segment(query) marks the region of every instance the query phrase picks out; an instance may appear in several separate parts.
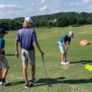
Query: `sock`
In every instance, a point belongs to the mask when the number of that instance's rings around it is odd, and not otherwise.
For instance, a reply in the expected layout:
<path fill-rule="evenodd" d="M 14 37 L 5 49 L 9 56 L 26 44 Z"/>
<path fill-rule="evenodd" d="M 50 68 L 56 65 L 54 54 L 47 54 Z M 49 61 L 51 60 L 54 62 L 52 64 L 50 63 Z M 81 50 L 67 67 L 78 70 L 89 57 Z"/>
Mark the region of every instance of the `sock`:
<path fill-rule="evenodd" d="M 4 79 L 3 77 L 2 82 L 5 82 L 5 78 Z"/>
<path fill-rule="evenodd" d="M 0 83 L 2 80 L 2 78 L 0 78 Z"/>

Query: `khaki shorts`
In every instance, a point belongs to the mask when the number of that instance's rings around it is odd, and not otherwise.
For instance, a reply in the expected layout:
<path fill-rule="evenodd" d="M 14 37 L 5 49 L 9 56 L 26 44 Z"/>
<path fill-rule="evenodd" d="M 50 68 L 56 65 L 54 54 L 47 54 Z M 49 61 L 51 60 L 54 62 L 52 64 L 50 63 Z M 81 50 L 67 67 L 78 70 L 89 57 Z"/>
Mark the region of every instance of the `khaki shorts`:
<path fill-rule="evenodd" d="M 0 68 L 9 68 L 8 62 L 5 56 L 3 54 L 2 56 L 2 61 L 0 63 Z"/>
<path fill-rule="evenodd" d="M 35 50 L 34 49 L 29 51 L 24 49 L 22 49 L 21 54 L 22 62 L 23 66 L 26 66 L 27 68 L 28 64 L 28 63 L 32 65 L 35 65 Z"/>

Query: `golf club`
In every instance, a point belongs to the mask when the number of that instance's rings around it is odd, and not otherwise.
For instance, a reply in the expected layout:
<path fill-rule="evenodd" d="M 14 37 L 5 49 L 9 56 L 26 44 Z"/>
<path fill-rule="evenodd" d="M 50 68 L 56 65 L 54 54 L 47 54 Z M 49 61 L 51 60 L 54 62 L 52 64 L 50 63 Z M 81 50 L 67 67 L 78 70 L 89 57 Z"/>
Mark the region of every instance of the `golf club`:
<path fill-rule="evenodd" d="M 50 86 L 51 88 L 51 85 L 49 83 L 47 72 L 44 60 L 44 55 L 42 55 L 42 60 L 44 67 L 46 76 L 47 82 L 46 82 L 48 86 Z M 49 87 L 48 88 L 48 92 L 50 92 L 49 89 Z"/>
<path fill-rule="evenodd" d="M 44 67 L 47 80 L 47 84 L 48 83 L 48 79 L 47 72 L 44 60 L 44 56 L 42 54 L 42 60 Z"/>

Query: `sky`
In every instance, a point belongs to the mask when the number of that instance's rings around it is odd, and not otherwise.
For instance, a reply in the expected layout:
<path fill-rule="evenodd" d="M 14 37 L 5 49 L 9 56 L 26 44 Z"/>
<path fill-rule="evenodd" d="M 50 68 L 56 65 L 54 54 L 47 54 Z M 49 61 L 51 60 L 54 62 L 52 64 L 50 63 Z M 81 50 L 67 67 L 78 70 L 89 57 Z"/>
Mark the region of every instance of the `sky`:
<path fill-rule="evenodd" d="M 61 12 L 87 12 L 92 13 L 92 0 L 0 0 L 0 19 L 12 18 L 23 17 L 34 16 L 43 15 L 56 13 Z"/>

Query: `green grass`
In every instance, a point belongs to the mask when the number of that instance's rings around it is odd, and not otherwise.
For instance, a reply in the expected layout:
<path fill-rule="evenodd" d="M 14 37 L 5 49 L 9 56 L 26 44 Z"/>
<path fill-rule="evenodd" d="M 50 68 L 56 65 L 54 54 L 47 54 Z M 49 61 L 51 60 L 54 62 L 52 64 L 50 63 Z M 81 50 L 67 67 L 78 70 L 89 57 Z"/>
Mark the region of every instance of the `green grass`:
<path fill-rule="evenodd" d="M 37 32 L 38 39 L 41 47 L 44 50 L 45 54 L 45 63 L 49 82 L 47 83 L 45 71 L 40 54 L 38 50 L 36 48 L 36 76 L 40 78 L 40 79 L 39 83 L 35 84 L 34 87 L 27 89 L 24 88 L 24 83 L 22 75 L 22 69 L 21 58 L 17 60 L 15 56 L 12 56 L 15 52 L 14 48 L 15 49 L 14 45 L 15 39 L 17 32 L 15 31 L 10 31 L 6 37 L 5 36 L 6 44 L 6 52 L 7 58 L 9 62 L 10 68 L 10 70 L 8 74 L 7 79 L 8 80 L 11 82 L 11 86 L 7 87 L 3 87 L 3 89 L 2 90 L 0 86 L 0 92 L 92 92 L 92 72 L 89 72 L 84 68 L 85 64 L 91 64 L 92 62 L 92 25 L 85 25 L 87 26 L 75 27 L 56 28 L 35 28 Z M 71 30 L 74 31 L 75 35 L 74 39 L 72 39 L 71 47 L 68 53 L 68 60 L 73 63 L 66 67 L 60 65 L 60 55 L 59 50 L 56 44 L 56 43 L 64 33 L 66 33 Z M 79 43 L 81 39 L 88 39 L 90 43 L 90 45 L 83 47 L 80 46 Z M 30 80 L 31 78 L 31 76 L 30 67 L 29 65 L 28 74 Z"/>

